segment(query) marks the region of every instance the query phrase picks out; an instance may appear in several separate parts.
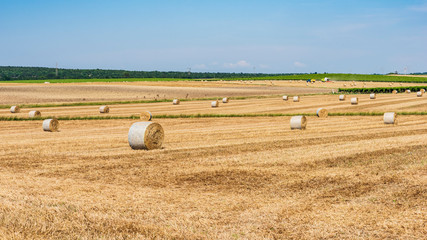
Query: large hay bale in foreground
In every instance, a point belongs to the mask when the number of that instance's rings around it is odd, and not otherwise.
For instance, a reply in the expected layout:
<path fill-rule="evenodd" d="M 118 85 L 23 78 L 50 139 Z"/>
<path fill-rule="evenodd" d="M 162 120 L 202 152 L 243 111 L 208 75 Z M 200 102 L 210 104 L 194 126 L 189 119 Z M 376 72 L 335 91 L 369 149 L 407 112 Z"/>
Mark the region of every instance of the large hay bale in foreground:
<path fill-rule="evenodd" d="M 224 97 L 222 100 L 223 103 L 228 103 L 229 102 L 229 98 L 228 97 Z"/>
<path fill-rule="evenodd" d="M 143 149 L 148 150 L 161 148 L 164 138 L 164 131 L 161 125 L 157 123 L 149 122 L 136 122 L 130 127 L 128 135 L 128 140 L 129 144 L 132 149 Z"/>
<path fill-rule="evenodd" d="M 214 108 L 219 106 L 219 101 L 212 101 L 211 103 L 211 107 L 213 107 Z"/>
<path fill-rule="evenodd" d="M 143 111 L 145 112 L 141 112 L 140 116 L 140 120 L 145 121 L 151 121 L 152 119 L 152 115 L 150 111 Z"/>
<path fill-rule="evenodd" d="M 386 112 L 388 113 L 384 113 L 384 117 L 383 117 L 385 125 L 386 124 L 397 124 L 397 114 L 394 112 Z"/>
<path fill-rule="evenodd" d="M 29 114 L 29 118 L 41 117 L 41 115 L 40 111 L 34 110 L 32 111 L 30 111 Z"/>
<path fill-rule="evenodd" d="M 358 103 L 358 98 L 356 97 L 352 98 L 351 99 L 351 104 L 353 105 L 357 105 Z"/>
<path fill-rule="evenodd" d="M 346 95 L 339 95 L 339 99 L 340 101 L 344 101 L 346 99 Z"/>
<path fill-rule="evenodd" d="M 59 123 L 57 119 L 45 119 L 42 124 L 42 127 L 44 131 L 54 132 L 58 131 L 59 125 Z"/>
<path fill-rule="evenodd" d="M 375 93 L 371 93 L 370 95 L 370 99 L 376 99 L 376 94 Z"/>
<path fill-rule="evenodd" d="M 179 105 L 180 104 L 180 100 L 178 99 L 173 99 L 173 105 Z"/>
<path fill-rule="evenodd" d="M 110 110 L 108 106 L 102 106 L 99 108 L 99 112 L 102 113 L 109 113 Z"/>
<path fill-rule="evenodd" d="M 328 115 L 328 111 L 324 108 L 320 108 L 316 111 L 316 115 L 321 118 L 326 118 Z"/>
<path fill-rule="evenodd" d="M 423 96 L 423 92 L 419 91 L 417 93 L 417 97 L 422 97 Z"/>
<path fill-rule="evenodd" d="M 294 96 L 293 98 L 293 102 L 299 102 L 300 101 L 300 97 L 298 96 Z"/>
<path fill-rule="evenodd" d="M 306 128 L 307 120 L 305 116 L 293 116 L 290 120 L 290 124 L 291 130 L 298 129 L 305 130 Z"/>
<path fill-rule="evenodd" d="M 20 110 L 19 106 L 13 106 L 10 108 L 10 112 L 13 113 L 19 113 L 20 111 Z"/>
<path fill-rule="evenodd" d="M 288 99 L 288 96 L 286 95 L 285 95 L 281 98 L 285 101 L 289 100 Z"/>

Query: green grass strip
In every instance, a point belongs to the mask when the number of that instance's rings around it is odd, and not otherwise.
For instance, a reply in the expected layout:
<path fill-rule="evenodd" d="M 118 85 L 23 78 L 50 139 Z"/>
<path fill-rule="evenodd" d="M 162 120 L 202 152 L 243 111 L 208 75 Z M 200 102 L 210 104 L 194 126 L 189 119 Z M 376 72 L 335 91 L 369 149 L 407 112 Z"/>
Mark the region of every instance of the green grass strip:
<path fill-rule="evenodd" d="M 168 119 L 191 118 L 225 118 L 248 117 L 272 117 L 295 116 L 301 115 L 308 116 L 317 116 L 313 113 L 266 113 L 264 114 L 197 114 L 161 115 L 154 115 L 153 118 L 156 119 Z M 112 120 L 123 119 L 137 119 L 141 118 L 137 115 L 133 115 L 129 116 L 88 116 L 80 117 L 78 116 L 74 117 L 70 116 L 56 117 L 56 119 L 61 120 L 107 120 L 114 119 Z M 329 113 L 328 116 L 382 116 L 385 112 L 349 112 L 347 113 Z M 35 121 L 53 118 L 55 118 L 51 116 L 34 118 L 28 118 L 12 116 L 0 116 L 0 121 Z M 427 115 L 426 111 L 421 112 L 395 112 L 399 115 Z"/>

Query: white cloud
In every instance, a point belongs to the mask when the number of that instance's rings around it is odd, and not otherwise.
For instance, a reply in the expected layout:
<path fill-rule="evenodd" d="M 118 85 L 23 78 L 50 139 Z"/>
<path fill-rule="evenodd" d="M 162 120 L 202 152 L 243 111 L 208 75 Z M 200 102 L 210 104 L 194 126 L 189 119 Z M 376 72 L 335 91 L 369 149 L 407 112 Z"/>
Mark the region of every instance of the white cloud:
<path fill-rule="evenodd" d="M 241 60 L 235 63 L 226 63 L 225 62 L 224 67 L 229 68 L 237 68 L 244 67 L 248 67 L 252 66 L 248 62 L 244 60 Z"/>
<path fill-rule="evenodd" d="M 296 61 L 295 63 L 294 61 L 294 66 L 297 67 L 302 67 L 300 68 L 305 67 L 306 67 L 306 64 L 305 64 L 301 62 Z"/>

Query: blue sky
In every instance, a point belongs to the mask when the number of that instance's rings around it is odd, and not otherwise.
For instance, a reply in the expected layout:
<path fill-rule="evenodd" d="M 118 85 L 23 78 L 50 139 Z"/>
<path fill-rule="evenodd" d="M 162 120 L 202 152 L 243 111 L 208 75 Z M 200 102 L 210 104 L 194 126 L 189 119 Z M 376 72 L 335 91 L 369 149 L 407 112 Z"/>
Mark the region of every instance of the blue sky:
<path fill-rule="evenodd" d="M 123 1 L 94 0 L 82 1 L 39 1 L 1 0 L 0 5 L 0 66 L 33 66 L 54 67 L 57 61 L 60 68 L 85 68 L 174 71 L 210 72 L 253 72 L 276 73 L 303 72 L 383 73 L 394 71 L 427 72 L 427 1 L 416 0 L 341 1 L 335 0 L 315 1 L 235 0 L 197 1 L 193 0 Z"/>

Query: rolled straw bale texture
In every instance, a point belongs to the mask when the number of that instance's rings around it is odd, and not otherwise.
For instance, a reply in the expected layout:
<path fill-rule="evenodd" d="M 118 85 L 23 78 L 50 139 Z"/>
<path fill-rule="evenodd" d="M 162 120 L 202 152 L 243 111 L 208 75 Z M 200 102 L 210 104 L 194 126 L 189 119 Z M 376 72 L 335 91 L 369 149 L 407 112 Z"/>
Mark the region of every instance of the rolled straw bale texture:
<path fill-rule="evenodd" d="M 376 94 L 375 93 L 371 93 L 370 95 L 370 99 L 376 99 Z"/>
<path fill-rule="evenodd" d="M 41 117 L 41 115 L 40 111 L 34 110 L 32 111 L 30 111 L 29 114 L 29 118 L 40 117 Z"/>
<path fill-rule="evenodd" d="M 293 98 L 293 102 L 299 102 L 300 101 L 300 97 L 298 96 L 294 96 Z"/>
<path fill-rule="evenodd" d="M 418 93 L 417 91 L 417 97 L 422 97 L 423 96 L 423 92 L 419 91 Z"/>
<path fill-rule="evenodd" d="M 407 93 L 411 93 L 411 90 L 407 89 L 409 90 L 404 91 Z"/>
<path fill-rule="evenodd" d="M 346 95 L 339 95 L 339 99 L 340 101 L 344 101 L 346 99 Z"/>
<path fill-rule="evenodd" d="M 219 102 L 217 101 L 212 101 L 211 103 L 211 107 L 218 107 L 219 106 Z"/>
<path fill-rule="evenodd" d="M 384 113 L 384 123 L 387 124 L 397 124 L 397 114 L 394 112 L 386 112 L 388 113 Z"/>
<path fill-rule="evenodd" d="M 128 140 L 129 144 L 132 149 L 143 149 L 148 150 L 161 148 L 164 138 L 164 131 L 161 125 L 157 123 L 149 122 L 136 122 L 130 127 L 128 135 Z"/>
<path fill-rule="evenodd" d="M 44 131 L 47 131 L 54 132 L 58 131 L 59 125 L 59 123 L 57 119 L 45 119 L 43 122 L 42 127 Z"/>
<path fill-rule="evenodd" d="M 322 118 L 326 118 L 328 115 L 328 111 L 324 108 L 319 108 L 316 113 L 318 117 Z"/>
<path fill-rule="evenodd" d="M 107 106 L 102 106 L 99 108 L 99 112 L 102 113 L 109 113 L 109 107 Z"/>
<path fill-rule="evenodd" d="M 143 111 L 145 112 L 141 112 L 140 116 L 140 120 L 147 121 L 151 121 L 152 119 L 152 115 L 150 111 Z"/>
<path fill-rule="evenodd" d="M 305 130 L 306 128 L 307 120 L 305 116 L 293 116 L 290 120 L 290 126 L 292 130 L 297 129 Z"/>
<path fill-rule="evenodd" d="M 222 100 L 223 103 L 228 103 L 229 102 L 229 98 L 228 97 L 224 97 Z"/>
<path fill-rule="evenodd" d="M 393 90 L 392 92 L 393 94 L 397 94 L 398 93 L 397 90 Z"/>
<path fill-rule="evenodd" d="M 425 89 L 421 89 L 420 91 L 424 94 L 425 93 Z"/>
<path fill-rule="evenodd" d="M 358 98 L 356 97 L 352 98 L 351 99 L 351 104 L 353 105 L 357 105 L 358 103 Z"/>
<path fill-rule="evenodd" d="M 173 101 L 173 105 L 179 105 L 180 104 L 180 100 L 178 99 L 174 99 Z"/>
<path fill-rule="evenodd" d="M 285 95 L 281 98 L 285 101 L 289 100 L 288 99 L 288 96 L 286 95 Z"/>
<path fill-rule="evenodd" d="M 19 113 L 20 111 L 20 110 L 19 106 L 13 106 L 10 108 L 10 112 L 13 113 Z"/>

